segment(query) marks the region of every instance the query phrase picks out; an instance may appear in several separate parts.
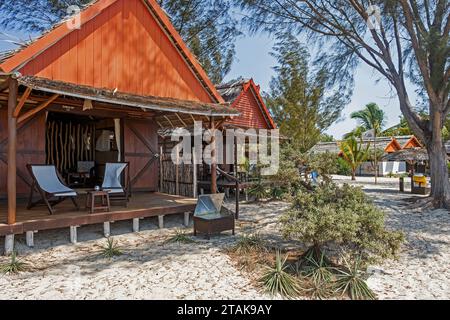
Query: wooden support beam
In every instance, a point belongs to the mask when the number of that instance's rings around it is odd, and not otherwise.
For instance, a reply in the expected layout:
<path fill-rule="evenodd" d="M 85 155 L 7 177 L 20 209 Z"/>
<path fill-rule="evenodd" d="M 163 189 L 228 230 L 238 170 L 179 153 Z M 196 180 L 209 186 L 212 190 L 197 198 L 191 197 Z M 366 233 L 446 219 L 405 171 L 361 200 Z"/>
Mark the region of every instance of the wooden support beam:
<path fill-rule="evenodd" d="M 210 126 L 212 136 L 211 139 L 211 144 L 212 148 L 211 155 L 211 194 L 216 194 L 217 192 L 217 166 L 216 151 L 215 130 L 215 121 L 213 117 L 211 117 Z"/>
<path fill-rule="evenodd" d="M 10 79 L 9 84 L 8 109 L 8 171 L 7 180 L 8 202 L 8 212 L 7 223 L 11 225 L 12 224 L 16 223 L 16 191 L 17 193 L 16 184 L 17 170 L 16 163 L 17 141 L 17 119 L 13 116 L 17 101 L 18 89 L 18 83 L 16 79 Z"/>
<path fill-rule="evenodd" d="M 239 181 L 238 174 L 239 170 L 238 169 L 238 139 L 235 135 L 234 140 L 234 166 L 235 178 Z M 240 185 L 238 181 L 237 183 L 236 181 L 235 195 L 236 199 L 235 200 L 236 202 L 235 217 L 238 221 L 239 217 L 239 213 L 240 207 L 239 209 L 240 193 Z"/>
<path fill-rule="evenodd" d="M 32 91 L 32 88 L 27 87 L 24 93 L 20 99 L 15 109 L 13 114 L 14 118 L 17 118 L 30 95 Z"/>
<path fill-rule="evenodd" d="M 171 128 L 175 128 L 175 127 L 170 119 L 166 116 L 163 117 L 169 122 L 169 124 L 173 127 Z"/>
<path fill-rule="evenodd" d="M 160 158 L 159 156 L 160 164 L 160 192 L 164 192 L 164 166 L 163 168 L 164 162 L 164 151 L 163 146 L 160 146 Z"/>
<path fill-rule="evenodd" d="M 197 178 L 198 173 L 197 172 L 198 168 L 195 150 L 195 147 L 194 147 L 192 152 L 192 156 L 193 174 L 193 197 L 196 198 L 198 197 L 198 176 Z"/>
<path fill-rule="evenodd" d="M 187 125 L 179 115 L 177 112 L 176 115 L 179 120 L 183 125 L 185 127 L 189 127 Z"/>
<path fill-rule="evenodd" d="M 179 146 L 177 143 L 176 150 L 176 154 L 175 177 L 175 189 L 176 195 L 180 195 L 180 182 L 179 184 L 180 176 L 180 159 L 179 152 L 180 154 Z"/>
<path fill-rule="evenodd" d="M 57 94 L 55 94 L 48 100 L 44 102 L 35 108 L 27 112 L 23 115 L 18 118 L 18 123 L 20 123 L 26 120 L 46 108 L 53 102 L 57 99 L 59 95 Z"/>

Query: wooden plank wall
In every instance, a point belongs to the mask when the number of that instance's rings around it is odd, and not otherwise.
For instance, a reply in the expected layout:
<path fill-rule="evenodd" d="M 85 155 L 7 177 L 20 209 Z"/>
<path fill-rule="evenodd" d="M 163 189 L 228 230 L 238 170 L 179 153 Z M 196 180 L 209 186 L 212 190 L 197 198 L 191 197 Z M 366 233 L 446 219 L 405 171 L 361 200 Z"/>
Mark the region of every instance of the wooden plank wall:
<path fill-rule="evenodd" d="M 264 117 L 263 112 L 260 107 L 251 88 L 240 97 L 240 98 L 235 107 L 240 113 L 241 111 L 241 116 L 235 117 L 227 122 L 227 124 L 231 124 L 243 128 L 267 129 L 268 125 Z"/>
<path fill-rule="evenodd" d="M 37 164 L 45 164 L 45 112 L 42 112 L 26 121 L 18 127 L 17 138 L 17 193 L 18 197 L 24 197 L 29 193 L 31 180 L 25 165 L 32 163 Z M 7 125 L 7 108 L 3 105 L 0 109 L 0 198 L 6 198 L 7 194 L 7 149 L 8 145 L 7 140 L 8 136 Z"/>
<path fill-rule="evenodd" d="M 213 102 L 204 88 L 194 75 L 184 60 L 141 0 L 120 0 L 113 4 L 93 19 L 82 26 L 80 30 L 75 30 L 26 64 L 20 71 L 24 75 L 33 75 L 50 79 L 114 90 L 116 88 L 121 92 L 208 102 Z"/>

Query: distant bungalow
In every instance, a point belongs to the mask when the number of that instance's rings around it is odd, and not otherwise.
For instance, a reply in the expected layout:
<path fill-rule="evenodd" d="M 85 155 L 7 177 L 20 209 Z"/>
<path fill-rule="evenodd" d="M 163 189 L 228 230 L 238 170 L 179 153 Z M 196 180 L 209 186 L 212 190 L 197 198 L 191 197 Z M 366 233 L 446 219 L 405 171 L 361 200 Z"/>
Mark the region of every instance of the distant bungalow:
<path fill-rule="evenodd" d="M 423 147 L 419 140 L 413 135 L 408 136 L 382 137 L 376 138 L 375 145 L 378 150 L 383 150 L 385 155 L 396 152 L 400 150 L 416 148 L 421 148 Z M 410 171 L 409 165 L 403 161 L 379 161 L 379 175 L 384 176 L 392 174 L 399 174 L 406 173 Z M 313 153 L 323 153 L 327 152 L 341 156 L 343 156 L 339 145 L 340 141 L 334 141 L 332 142 L 323 142 L 319 143 L 312 148 L 310 152 Z M 373 163 L 369 161 L 361 165 L 357 172 L 358 175 L 373 175 L 374 173 Z M 363 143 L 368 144 L 370 143 L 370 148 L 373 149 L 373 138 L 369 139 L 363 139 Z M 420 172 L 425 169 L 423 164 L 419 164 L 415 172 Z"/>

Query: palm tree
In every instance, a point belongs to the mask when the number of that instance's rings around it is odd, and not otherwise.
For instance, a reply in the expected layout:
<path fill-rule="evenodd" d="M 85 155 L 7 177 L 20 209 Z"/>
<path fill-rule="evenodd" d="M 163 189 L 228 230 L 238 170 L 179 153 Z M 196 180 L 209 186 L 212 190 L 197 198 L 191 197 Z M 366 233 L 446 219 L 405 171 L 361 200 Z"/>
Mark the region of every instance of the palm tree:
<path fill-rule="evenodd" d="M 361 137 L 359 143 L 355 136 L 351 136 L 340 143 L 340 147 L 342 156 L 344 160 L 348 163 L 351 168 L 352 172 L 352 180 L 356 180 L 356 170 L 363 162 L 367 160 L 369 153 L 370 144 L 366 144 L 362 141 Z"/>
<path fill-rule="evenodd" d="M 376 103 L 368 103 L 363 110 L 358 111 L 351 114 L 351 118 L 358 120 L 359 124 L 363 128 L 367 131 L 373 131 L 373 152 L 375 171 L 375 183 L 377 183 L 378 171 L 378 158 L 376 146 L 376 142 L 377 136 L 381 133 L 383 128 L 385 124 L 385 115 L 384 111 L 380 109 Z"/>

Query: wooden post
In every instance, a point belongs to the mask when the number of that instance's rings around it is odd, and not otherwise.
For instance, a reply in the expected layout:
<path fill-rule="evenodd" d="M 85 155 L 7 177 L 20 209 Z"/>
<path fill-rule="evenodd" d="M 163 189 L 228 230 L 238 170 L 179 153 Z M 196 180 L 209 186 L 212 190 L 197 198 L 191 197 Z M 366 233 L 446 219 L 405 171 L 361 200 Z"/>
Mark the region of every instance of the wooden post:
<path fill-rule="evenodd" d="M 17 102 L 18 88 L 18 83 L 16 79 L 10 79 L 9 84 L 8 109 L 8 173 L 7 180 L 8 202 L 8 212 L 7 223 L 12 224 L 16 223 L 16 177 L 17 173 L 16 164 L 17 135 L 17 120 L 14 116 L 13 117 Z"/>
<path fill-rule="evenodd" d="M 216 151 L 215 130 L 215 122 L 213 117 L 211 117 L 211 122 L 210 127 L 212 135 L 211 140 L 212 151 L 211 152 L 211 194 L 216 194 L 217 192 L 217 170 Z"/>
<path fill-rule="evenodd" d="M 240 191 L 240 184 L 238 178 L 238 158 L 237 160 L 238 154 L 238 146 L 237 144 L 238 140 L 236 136 L 234 139 L 234 169 L 236 180 L 235 198 L 236 204 L 236 208 L 235 217 L 238 221 L 239 217 L 239 213 L 240 207 L 239 209 Z"/>
<path fill-rule="evenodd" d="M 164 187 L 163 166 L 164 150 L 162 145 L 160 148 L 160 192 L 164 193 Z"/>
<path fill-rule="evenodd" d="M 197 172 L 197 166 L 196 161 L 197 161 L 195 152 L 195 148 L 193 148 L 192 158 L 193 164 L 193 197 L 196 198 L 198 197 L 198 189 Z"/>
<path fill-rule="evenodd" d="M 175 166 L 176 170 L 176 178 L 175 176 L 176 184 L 176 195 L 180 195 L 179 177 L 179 169 L 180 163 L 179 165 L 180 160 L 179 153 L 179 146 L 177 143 L 176 150 L 176 162 Z"/>

